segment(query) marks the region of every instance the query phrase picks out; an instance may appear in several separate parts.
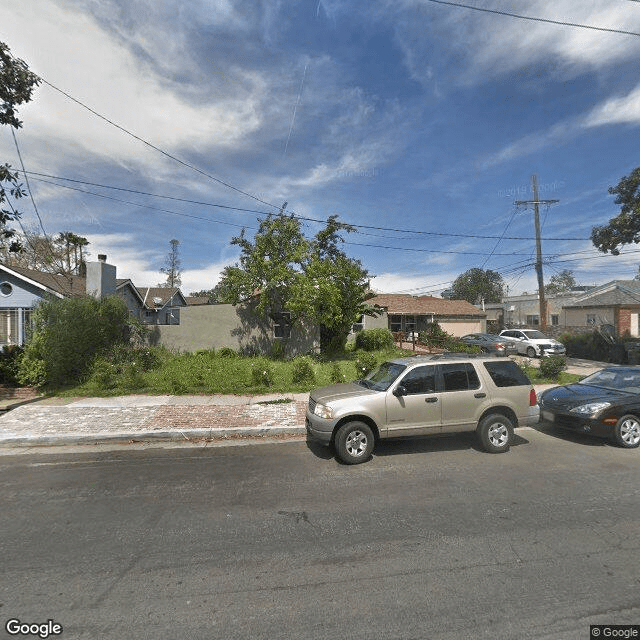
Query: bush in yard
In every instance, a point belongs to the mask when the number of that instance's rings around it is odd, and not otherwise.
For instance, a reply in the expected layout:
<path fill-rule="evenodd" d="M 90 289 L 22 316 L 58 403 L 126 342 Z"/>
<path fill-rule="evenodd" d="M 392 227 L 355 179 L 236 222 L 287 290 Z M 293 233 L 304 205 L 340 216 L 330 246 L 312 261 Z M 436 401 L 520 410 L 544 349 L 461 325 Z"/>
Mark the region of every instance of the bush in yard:
<path fill-rule="evenodd" d="M 365 377 L 377 367 L 377 360 L 374 354 L 366 352 L 362 352 L 357 355 L 354 363 L 356 368 L 357 378 L 361 379 Z"/>
<path fill-rule="evenodd" d="M 19 369 L 19 378 L 22 383 L 37 386 L 57 387 L 76 382 L 86 373 L 95 358 L 114 345 L 124 343 L 129 314 L 124 301 L 113 295 L 100 300 L 86 296 L 84 297 L 42 301 L 36 307 L 32 316 L 33 327 Z"/>
<path fill-rule="evenodd" d="M 362 349 L 366 351 L 374 351 L 388 349 L 392 348 L 394 344 L 394 339 L 393 335 L 388 329 L 380 328 L 374 329 L 364 329 L 356 334 L 355 344 L 357 349 Z"/>
<path fill-rule="evenodd" d="M 0 352 L 0 384 L 11 386 L 16 386 L 18 383 L 18 371 L 21 358 L 23 354 L 23 348 L 16 345 L 5 345 Z"/>
<path fill-rule="evenodd" d="M 557 380 L 561 372 L 565 370 L 567 366 L 566 358 L 563 356 L 551 356 L 553 357 L 543 358 L 540 363 L 539 371 L 542 377 Z"/>
<path fill-rule="evenodd" d="M 346 375 L 342 372 L 342 368 L 338 362 L 334 362 L 331 367 L 330 374 L 330 381 L 333 383 L 342 383 L 346 382 Z"/>
<path fill-rule="evenodd" d="M 272 365 L 266 360 L 258 360 L 253 365 L 251 371 L 252 381 L 255 386 L 265 386 L 267 387 L 272 385 L 274 381 L 274 373 Z"/>
<path fill-rule="evenodd" d="M 216 351 L 216 356 L 223 358 L 233 358 L 238 357 L 239 354 L 233 349 L 229 347 L 222 347 Z"/>
<path fill-rule="evenodd" d="M 292 380 L 294 384 L 312 383 L 315 382 L 315 371 L 311 359 L 307 357 L 300 357 L 293 360 L 292 365 Z"/>

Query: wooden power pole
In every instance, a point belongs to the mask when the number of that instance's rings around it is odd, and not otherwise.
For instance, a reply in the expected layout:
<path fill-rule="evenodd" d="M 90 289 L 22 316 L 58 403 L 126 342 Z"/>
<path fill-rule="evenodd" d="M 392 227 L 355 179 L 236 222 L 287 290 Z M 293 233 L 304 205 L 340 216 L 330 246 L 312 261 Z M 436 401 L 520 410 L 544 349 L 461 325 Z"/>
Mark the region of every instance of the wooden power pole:
<path fill-rule="evenodd" d="M 539 215 L 539 204 L 547 205 L 554 204 L 559 200 L 539 200 L 538 189 L 537 175 L 532 175 L 532 188 L 533 200 L 527 201 L 515 201 L 516 206 L 533 204 L 534 208 L 534 219 L 536 238 L 536 261 L 535 265 L 538 283 L 540 328 L 544 330 L 547 326 L 547 309 L 544 288 L 542 261 L 541 234 Z"/>

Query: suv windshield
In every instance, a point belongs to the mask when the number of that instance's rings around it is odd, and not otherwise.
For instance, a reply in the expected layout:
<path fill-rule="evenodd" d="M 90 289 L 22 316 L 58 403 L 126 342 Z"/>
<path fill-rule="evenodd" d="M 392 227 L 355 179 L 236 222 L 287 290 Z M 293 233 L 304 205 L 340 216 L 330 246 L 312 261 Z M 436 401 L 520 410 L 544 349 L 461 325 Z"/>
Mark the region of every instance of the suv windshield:
<path fill-rule="evenodd" d="M 357 383 L 368 388 L 381 391 L 386 391 L 406 368 L 406 366 L 397 363 L 385 362 L 379 366 L 379 368 L 370 374 L 366 379 L 357 381 Z"/>
<path fill-rule="evenodd" d="M 530 330 L 532 331 L 523 331 L 523 332 L 527 338 L 534 339 L 549 339 L 544 334 L 539 331 L 535 330 Z"/>

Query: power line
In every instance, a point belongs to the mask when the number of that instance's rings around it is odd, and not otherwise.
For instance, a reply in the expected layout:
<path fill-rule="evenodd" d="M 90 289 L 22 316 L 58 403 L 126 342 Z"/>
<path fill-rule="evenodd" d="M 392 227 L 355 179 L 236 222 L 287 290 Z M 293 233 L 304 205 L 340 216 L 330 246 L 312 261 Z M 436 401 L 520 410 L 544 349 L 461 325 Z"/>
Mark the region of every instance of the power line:
<path fill-rule="evenodd" d="M 273 215 L 272 212 L 236 207 L 215 203 L 159 194 L 132 189 L 57 176 L 39 172 L 28 172 L 31 176 L 51 178 L 50 179 L 114 190 L 190 204 L 212 207 L 265 216 Z M 527 237 L 467 234 L 401 229 L 368 225 L 350 224 L 352 223 L 344 223 L 357 229 L 368 229 L 380 231 L 388 231 L 413 235 L 421 235 L 443 237 L 454 237 L 476 239 L 521 240 L 532 240 L 532 237 Z M 577 241 L 584 242 L 590 238 L 552 237 L 542 239 L 546 241 Z M 295 218 L 305 221 L 324 224 L 326 220 L 293 214 Z M 49 182 L 64 188 L 72 188 L 62 184 Z M 358 231 L 364 235 L 376 235 L 367 233 Z"/>
<path fill-rule="evenodd" d="M 586 29 L 632 36 L 640 37 L 640 33 L 616 29 L 555 20 L 529 16 L 502 11 L 489 9 L 465 4 L 443 0 L 425 0 L 437 4 L 452 6 L 462 8 L 509 17 L 563 26 Z"/>

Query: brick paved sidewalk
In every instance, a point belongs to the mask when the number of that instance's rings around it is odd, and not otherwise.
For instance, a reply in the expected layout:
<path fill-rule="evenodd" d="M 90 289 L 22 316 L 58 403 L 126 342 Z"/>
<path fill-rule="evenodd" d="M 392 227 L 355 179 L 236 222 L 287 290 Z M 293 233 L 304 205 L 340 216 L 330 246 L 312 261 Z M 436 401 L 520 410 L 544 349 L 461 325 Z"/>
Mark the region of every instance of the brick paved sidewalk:
<path fill-rule="evenodd" d="M 30 444 L 72 444 L 155 439 L 178 440 L 203 438 L 256 437 L 285 434 L 303 434 L 308 394 L 296 394 L 287 398 L 261 397 L 248 398 L 229 396 L 131 396 L 115 398 L 89 398 L 62 404 L 60 398 L 17 407 L 0 418 L 0 446 L 18 446 Z"/>

